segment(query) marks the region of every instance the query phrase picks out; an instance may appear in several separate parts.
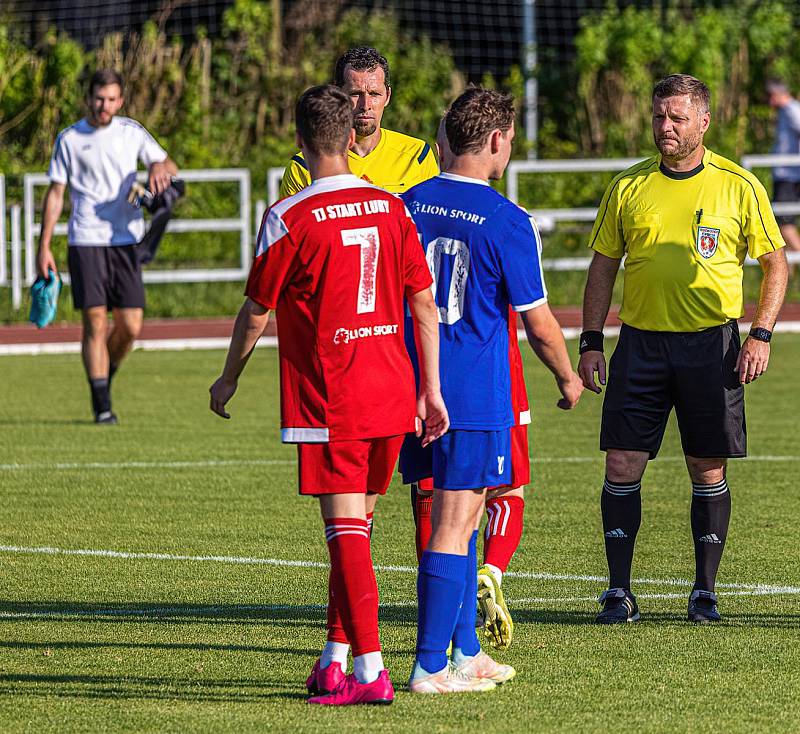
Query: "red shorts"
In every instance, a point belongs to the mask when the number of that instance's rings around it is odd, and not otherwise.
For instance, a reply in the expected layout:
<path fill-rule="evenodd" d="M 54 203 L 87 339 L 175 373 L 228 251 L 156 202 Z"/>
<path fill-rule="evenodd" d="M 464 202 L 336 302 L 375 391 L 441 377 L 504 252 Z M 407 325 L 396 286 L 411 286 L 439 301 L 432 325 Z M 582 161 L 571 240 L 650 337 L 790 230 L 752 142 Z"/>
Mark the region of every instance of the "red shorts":
<path fill-rule="evenodd" d="M 518 488 L 530 484 L 530 463 L 527 433 L 528 424 L 514 425 L 510 430 L 511 438 L 511 483 L 502 487 Z M 417 482 L 418 489 L 424 491 L 433 491 L 433 478 L 425 478 Z M 489 490 L 502 488 L 500 487 L 488 487 Z"/>
<path fill-rule="evenodd" d="M 387 437 L 326 443 L 301 443 L 297 444 L 299 471 L 299 491 L 301 495 L 316 495 L 358 493 L 385 494 L 395 469 L 404 435 Z"/>

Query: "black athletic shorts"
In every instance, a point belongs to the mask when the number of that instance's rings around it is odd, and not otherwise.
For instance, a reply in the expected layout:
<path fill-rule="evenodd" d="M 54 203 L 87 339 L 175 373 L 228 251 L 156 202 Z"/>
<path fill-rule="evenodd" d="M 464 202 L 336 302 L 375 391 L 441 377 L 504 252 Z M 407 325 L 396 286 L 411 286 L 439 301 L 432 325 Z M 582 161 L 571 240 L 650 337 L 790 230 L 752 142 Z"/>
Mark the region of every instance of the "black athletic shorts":
<path fill-rule="evenodd" d="M 740 348 L 738 325 L 732 322 L 699 332 L 685 333 L 642 331 L 623 324 L 618 344 L 610 360 L 607 388 L 603 407 L 600 442 L 601 450 L 615 449 L 645 451 L 654 459 L 661 445 L 669 414 L 675 408 L 684 454 L 700 458 L 744 457 L 746 453 L 744 390 L 734 369 Z"/>
<path fill-rule="evenodd" d="M 773 180 L 773 201 L 778 202 L 787 202 L 796 203 L 800 202 L 800 182 L 787 181 L 781 180 Z M 794 224 L 796 217 L 795 215 L 785 215 L 776 217 L 778 224 Z"/>
<path fill-rule="evenodd" d="M 104 306 L 108 308 L 145 308 L 145 296 L 141 268 L 135 244 L 124 246 L 69 246 L 68 251 L 68 262 L 70 274 L 73 303 L 76 309 Z"/>

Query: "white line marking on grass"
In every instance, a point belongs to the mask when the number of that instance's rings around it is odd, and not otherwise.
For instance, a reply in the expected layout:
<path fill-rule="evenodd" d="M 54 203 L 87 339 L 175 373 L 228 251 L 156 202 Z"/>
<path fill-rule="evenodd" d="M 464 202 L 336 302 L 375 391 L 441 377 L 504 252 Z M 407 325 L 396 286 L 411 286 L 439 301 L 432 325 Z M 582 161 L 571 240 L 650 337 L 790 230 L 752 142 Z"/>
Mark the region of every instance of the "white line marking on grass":
<path fill-rule="evenodd" d="M 137 350 L 152 351 L 216 350 L 227 349 L 230 343 L 230 337 L 206 337 L 202 338 L 164 339 L 137 340 L 133 348 Z M 61 354 L 78 354 L 81 350 L 81 342 L 51 342 L 53 343 L 0 344 L 0 356 L 33 356 Z M 277 337 L 267 336 L 260 339 L 256 346 L 273 348 L 277 346 Z"/>
<path fill-rule="evenodd" d="M 271 460 L 251 459 L 180 461 L 135 461 L 113 462 L 64 462 L 0 463 L 0 471 L 55 471 L 78 470 L 133 469 L 185 469 L 297 465 L 296 459 L 275 459 Z M 570 457 L 529 457 L 534 464 L 591 463 L 602 463 L 603 455 L 596 456 Z M 800 461 L 800 455 L 758 455 L 736 460 L 746 462 L 760 462 L 775 463 Z M 662 456 L 657 461 L 683 463 L 685 460 L 683 456 Z"/>
<path fill-rule="evenodd" d="M 234 460 L 172 461 L 136 461 L 114 462 L 77 462 L 43 463 L 12 463 L 0 464 L 0 470 L 17 471 L 34 471 L 39 470 L 48 471 L 94 469 L 186 469 L 249 466 L 297 465 L 297 459 L 253 460 Z"/>
<path fill-rule="evenodd" d="M 227 349 L 230 343 L 230 337 L 200 337 L 196 338 L 148 339 L 135 341 L 134 348 L 149 351 L 170 351 Z M 57 342 L 48 343 L 0 344 L 0 356 L 33 356 L 53 354 L 76 354 L 81 352 L 80 342 Z M 777 333 L 800 333 L 800 321 L 785 321 L 776 323 L 773 331 Z M 565 339 L 577 339 L 581 332 L 580 327 L 566 327 L 561 329 Z M 278 343 L 277 337 L 269 336 L 259 340 L 256 347 L 276 347 Z M 619 327 L 607 327 L 604 331 L 606 336 L 613 337 L 619 335 Z M 747 332 L 751 325 L 740 321 L 739 327 L 741 332 Z M 525 330 L 518 330 L 519 339 L 526 339 Z"/>
<path fill-rule="evenodd" d="M 252 605 L 232 604 L 224 605 L 115 607 L 92 609 L 78 609 L 67 606 L 61 609 L 36 610 L 15 612 L 0 611 L 0 619 L 55 619 L 67 617 L 93 618 L 120 617 L 157 618 L 164 617 L 173 618 L 200 617 L 196 622 L 201 623 L 204 616 L 215 617 L 223 613 L 228 617 L 235 618 L 246 613 L 256 613 L 312 611 L 323 613 L 327 608 L 325 604 L 304 604 Z M 561 597 L 541 597 L 509 598 L 508 602 L 514 605 L 539 605 L 585 603 L 597 603 L 597 596 L 565 596 Z M 762 596 L 782 594 L 793 595 L 800 594 L 800 587 L 759 586 L 747 590 L 719 592 L 719 596 L 730 597 Z M 637 599 L 671 600 L 687 598 L 685 593 L 639 593 Z M 417 606 L 416 600 L 407 601 L 381 602 L 380 609 L 413 608 Z"/>
<path fill-rule="evenodd" d="M 281 567 L 324 569 L 330 567 L 327 563 L 303 560 L 247 557 L 223 555 L 198 555 L 118 551 L 103 549 L 65 549 L 48 547 L 0 546 L 0 553 L 100 557 L 125 560 L 149 560 L 183 562 L 210 562 L 247 565 L 263 565 Z M 800 587 L 781 584 L 780 585 L 733 583 L 718 583 L 718 589 L 730 589 L 729 594 L 752 595 L 769 595 L 800 594 Z M 507 577 L 548 581 L 563 581 L 603 583 L 607 580 L 605 576 L 549 573 L 545 572 L 507 572 Z M 671 578 L 665 579 L 643 578 L 633 579 L 633 583 L 640 585 L 690 587 L 694 583 L 688 580 Z M 390 565 L 377 565 L 374 569 L 379 572 L 417 574 L 417 567 Z M 642 598 L 681 598 L 686 594 L 660 595 L 655 596 L 644 594 Z M 595 597 L 577 597 L 569 599 L 574 601 L 591 599 Z M 535 602 L 531 600 L 519 600 L 519 603 Z"/>

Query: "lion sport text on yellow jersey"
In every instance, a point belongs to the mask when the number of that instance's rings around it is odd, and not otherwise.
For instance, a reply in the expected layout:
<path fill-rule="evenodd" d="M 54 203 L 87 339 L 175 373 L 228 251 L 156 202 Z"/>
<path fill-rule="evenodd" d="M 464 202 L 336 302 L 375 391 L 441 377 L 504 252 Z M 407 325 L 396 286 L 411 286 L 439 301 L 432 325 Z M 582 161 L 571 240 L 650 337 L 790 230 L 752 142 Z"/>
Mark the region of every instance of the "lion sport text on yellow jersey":
<path fill-rule="evenodd" d="M 438 165 L 430 145 L 419 139 L 387 129 L 381 128 L 380 140 L 375 148 L 367 155 L 362 157 L 352 151 L 348 152 L 348 161 L 351 173 L 391 193 L 402 193 L 415 185 L 439 174 Z M 302 155 L 298 152 L 287 165 L 280 187 L 280 198 L 299 192 L 310 184 L 310 175 Z"/>
<path fill-rule="evenodd" d="M 649 158 L 616 176 L 604 194 L 588 246 L 611 259 L 625 256 L 623 297 L 620 315 L 621 321 L 635 328 L 654 331 L 693 332 L 720 325 L 743 314 L 742 267 L 747 255 L 757 258 L 784 246 L 766 191 L 753 174 L 707 149 L 701 165 L 686 173 L 674 173 L 661 164 L 660 156 Z"/>

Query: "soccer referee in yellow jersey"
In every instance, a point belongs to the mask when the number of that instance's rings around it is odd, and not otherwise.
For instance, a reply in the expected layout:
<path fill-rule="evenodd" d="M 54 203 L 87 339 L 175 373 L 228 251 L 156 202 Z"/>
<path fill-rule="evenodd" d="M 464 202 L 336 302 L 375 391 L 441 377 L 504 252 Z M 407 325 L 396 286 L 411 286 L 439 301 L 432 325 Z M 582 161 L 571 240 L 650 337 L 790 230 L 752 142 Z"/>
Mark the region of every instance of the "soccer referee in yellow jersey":
<path fill-rule="evenodd" d="M 632 167 L 613 179 L 602 200 L 589 243 L 594 252 L 584 297 L 579 373 L 586 387 L 599 393 L 607 378 L 602 333 L 620 260 L 625 257 L 620 339 L 610 362 L 600 436 L 601 449 L 606 452 L 606 475 L 600 501 L 610 579 L 596 622 L 613 624 L 637 621 L 640 612 L 631 589 L 631 568 L 635 541 L 641 519 L 641 480 L 648 460 L 656 457 L 670 412 L 674 406 L 692 488 L 691 523 L 696 563 L 695 581 L 688 603 L 688 619 L 699 624 L 719 621 L 715 583 L 729 524 L 731 501 L 726 478 L 727 459 L 746 456 L 744 386 L 766 372 L 770 351 L 769 341 L 785 292 L 788 270 L 781 236 L 764 188 L 752 174 L 702 146 L 710 122 L 709 89 L 700 81 L 688 75 L 672 75 L 657 83 L 653 95 L 653 134 L 659 154 Z M 743 314 L 742 266 L 747 255 L 757 259 L 764 273 L 753 327 L 741 347 L 736 320 Z"/>
<path fill-rule="evenodd" d="M 373 48 L 359 47 L 347 51 L 336 62 L 334 83 L 346 93 L 353 102 L 356 140 L 348 155 L 349 168 L 353 174 L 392 193 L 402 193 L 413 186 L 437 175 L 439 170 L 431 147 L 425 141 L 380 127 L 383 113 L 391 98 L 389 67 L 386 58 Z M 285 170 L 280 189 L 281 198 L 298 192 L 310 184 L 310 174 L 301 152 L 292 157 Z"/>

